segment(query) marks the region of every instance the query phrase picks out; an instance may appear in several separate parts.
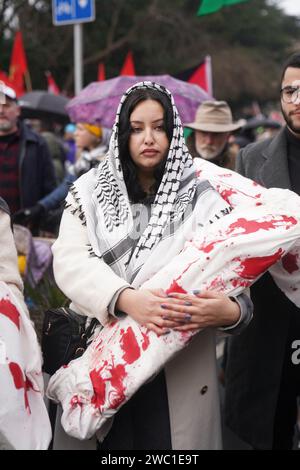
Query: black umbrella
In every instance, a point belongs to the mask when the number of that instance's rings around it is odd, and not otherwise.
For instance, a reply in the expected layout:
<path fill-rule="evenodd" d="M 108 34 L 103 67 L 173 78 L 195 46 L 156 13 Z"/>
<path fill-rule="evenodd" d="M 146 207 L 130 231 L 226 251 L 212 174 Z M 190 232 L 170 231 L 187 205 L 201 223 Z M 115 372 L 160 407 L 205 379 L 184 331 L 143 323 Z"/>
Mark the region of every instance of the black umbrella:
<path fill-rule="evenodd" d="M 48 119 L 60 122 L 65 122 L 69 121 L 68 113 L 65 108 L 69 100 L 69 99 L 61 95 L 57 95 L 44 91 L 34 91 L 24 94 L 19 100 L 19 104 L 21 107 L 21 115 L 23 118 L 36 119 Z"/>
<path fill-rule="evenodd" d="M 281 128 L 281 124 L 279 122 L 272 119 L 264 116 L 260 116 L 254 117 L 250 119 L 249 119 L 243 128 L 243 130 L 254 129 L 259 128 L 257 127 L 272 128 L 277 129 Z"/>

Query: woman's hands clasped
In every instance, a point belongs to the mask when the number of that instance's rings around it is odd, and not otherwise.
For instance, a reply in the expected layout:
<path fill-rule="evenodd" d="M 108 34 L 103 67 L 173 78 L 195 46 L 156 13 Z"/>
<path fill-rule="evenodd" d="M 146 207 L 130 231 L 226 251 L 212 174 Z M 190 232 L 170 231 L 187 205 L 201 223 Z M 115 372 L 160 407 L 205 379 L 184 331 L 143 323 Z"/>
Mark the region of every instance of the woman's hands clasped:
<path fill-rule="evenodd" d="M 163 305 L 166 300 L 171 300 L 173 305 L 175 305 L 179 308 L 182 302 L 181 300 L 169 299 L 166 294 L 162 289 L 155 289 L 149 290 L 143 289 L 139 290 L 135 290 L 128 288 L 121 292 L 116 303 L 116 309 L 124 312 L 132 317 L 135 321 L 160 335 L 168 333 L 171 329 L 183 324 L 185 313 L 179 313 L 175 310 L 171 310 L 176 316 L 176 320 L 165 318 L 165 314 Z M 180 324 L 178 319 L 182 321 Z"/>
<path fill-rule="evenodd" d="M 179 331 L 187 331 L 212 327 L 223 327 L 231 325 L 237 322 L 240 316 L 240 309 L 239 305 L 224 294 L 213 291 L 206 291 L 202 293 L 186 294 L 180 294 L 174 293 L 167 295 L 162 289 L 142 290 L 135 290 L 127 288 L 120 293 L 116 306 L 117 309 L 122 311 L 134 318 L 138 323 L 145 326 L 159 335 L 166 334 L 172 329 Z"/>
<path fill-rule="evenodd" d="M 167 318 L 171 320 L 176 318 L 177 313 L 185 311 L 186 321 L 184 325 L 175 327 L 176 330 L 182 331 L 186 331 L 211 327 L 225 327 L 235 324 L 239 319 L 241 314 L 239 304 L 226 295 L 222 293 L 214 291 L 203 291 L 202 293 L 195 291 L 193 295 L 187 294 L 172 293 L 167 300 L 165 310 Z M 177 304 L 172 304 L 169 300 L 181 300 L 182 304 L 179 308 Z"/>

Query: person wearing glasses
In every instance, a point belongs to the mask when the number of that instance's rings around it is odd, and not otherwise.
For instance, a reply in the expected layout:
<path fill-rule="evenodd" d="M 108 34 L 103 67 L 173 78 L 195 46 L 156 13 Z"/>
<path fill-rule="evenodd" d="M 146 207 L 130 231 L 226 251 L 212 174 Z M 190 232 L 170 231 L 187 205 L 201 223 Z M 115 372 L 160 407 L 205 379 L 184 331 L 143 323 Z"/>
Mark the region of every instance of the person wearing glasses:
<path fill-rule="evenodd" d="M 295 348 L 300 339 L 300 311 L 276 286 L 270 274 L 266 273 L 251 289 L 251 298 L 254 304 L 254 314 L 252 324 L 239 336 L 229 340 L 225 379 L 226 386 L 225 407 L 225 423 L 242 439 L 257 449 L 292 449 L 297 417 L 297 395 L 300 395 L 300 364 L 293 360 Z M 237 158 L 237 172 L 264 186 L 290 189 L 300 195 L 300 52 L 288 58 L 283 68 L 280 85 L 281 108 L 286 124 L 275 137 L 258 143 L 251 144 L 241 150 Z M 290 256 L 284 261 L 291 274 L 295 270 L 295 266 L 299 261 Z"/>

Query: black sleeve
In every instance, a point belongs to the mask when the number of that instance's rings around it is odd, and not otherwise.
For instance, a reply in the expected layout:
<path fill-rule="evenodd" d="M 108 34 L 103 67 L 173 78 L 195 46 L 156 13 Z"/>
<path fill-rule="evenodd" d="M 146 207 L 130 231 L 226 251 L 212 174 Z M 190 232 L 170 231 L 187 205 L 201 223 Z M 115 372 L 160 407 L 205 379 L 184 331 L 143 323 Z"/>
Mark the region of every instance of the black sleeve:
<path fill-rule="evenodd" d="M 244 160 L 245 149 L 241 149 L 238 154 L 236 160 L 236 169 L 235 167 L 236 172 L 242 175 L 242 176 L 246 176 L 245 172 L 244 163 L 243 158 Z"/>
<path fill-rule="evenodd" d="M 53 162 L 46 142 L 43 139 L 40 143 L 40 148 L 41 152 L 40 156 L 42 160 L 42 197 L 46 196 L 55 189 L 57 185 L 56 182 L 55 170 Z"/>

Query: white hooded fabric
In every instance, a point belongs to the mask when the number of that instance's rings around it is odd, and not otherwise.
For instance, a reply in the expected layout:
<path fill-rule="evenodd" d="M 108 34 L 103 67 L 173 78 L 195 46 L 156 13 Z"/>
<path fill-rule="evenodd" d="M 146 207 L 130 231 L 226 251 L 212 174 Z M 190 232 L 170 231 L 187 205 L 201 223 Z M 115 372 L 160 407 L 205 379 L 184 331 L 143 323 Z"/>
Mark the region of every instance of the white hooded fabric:
<path fill-rule="evenodd" d="M 174 133 L 161 185 L 158 191 L 148 226 L 133 249 L 130 243 L 130 233 L 132 229 L 131 210 L 117 152 L 118 115 L 107 160 L 99 166 L 98 172 L 90 172 L 78 180 L 66 200 L 86 225 L 89 238 L 91 255 L 104 259 L 115 273 L 126 280 L 135 288 L 163 288 L 168 293 L 174 292 L 191 293 L 193 289 L 221 291 L 229 295 L 238 295 L 272 266 L 281 261 L 281 267 L 274 270 L 278 283 L 296 304 L 300 307 L 300 293 L 288 287 L 290 273 L 285 263 L 300 243 L 300 198 L 291 191 L 261 188 L 249 180 L 205 161 L 192 162 L 185 146 L 177 111 L 173 104 L 174 118 Z M 96 433 L 100 440 L 105 437 L 109 420 L 140 386 L 154 375 L 191 340 L 196 333 L 172 331 L 169 335 L 160 337 L 138 324 L 130 316 L 106 324 L 88 348 L 83 356 L 61 369 L 51 378 L 47 393 L 49 397 L 63 406 L 62 425 L 67 433 L 79 439 L 89 438 Z M 169 92 L 155 84 L 142 83 L 129 90 L 121 102 L 121 107 L 129 92 L 138 87 L 157 88 L 170 96 Z"/>
<path fill-rule="evenodd" d="M 20 304 L 18 300 L 6 283 L 0 281 L 0 394 L 0 440 L 5 448 L 19 450 L 47 450 L 51 439 L 51 427 L 46 407 L 43 398 L 42 357 L 35 332 L 28 315 L 24 310 L 24 306 Z"/>

